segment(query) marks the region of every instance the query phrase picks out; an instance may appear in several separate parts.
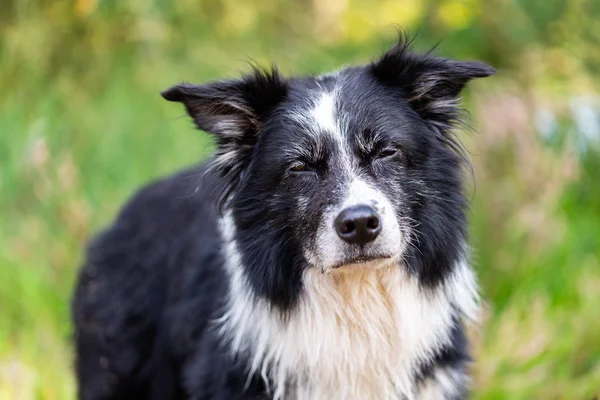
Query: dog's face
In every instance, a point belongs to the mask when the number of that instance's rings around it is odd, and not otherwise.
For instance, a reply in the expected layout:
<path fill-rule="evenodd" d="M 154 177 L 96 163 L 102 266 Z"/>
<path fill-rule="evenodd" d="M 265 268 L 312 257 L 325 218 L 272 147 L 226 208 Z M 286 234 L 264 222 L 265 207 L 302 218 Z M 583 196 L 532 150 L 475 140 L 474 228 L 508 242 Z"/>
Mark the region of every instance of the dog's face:
<path fill-rule="evenodd" d="M 234 226 L 236 244 L 249 280 L 256 292 L 285 307 L 293 303 L 302 289 L 302 275 L 309 267 L 325 273 L 346 273 L 356 269 L 373 269 L 392 264 L 402 265 L 426 284 L 434 285 L 444 277 L 462 254 L 465 238 L 465 201 L 462 189 L 460 146 L 450 131 L 459 116 L 458 95 L 469 79 L 491 75 L 494 70 L 480 62 L 459 62 L 413 53 L 401 42 L 379 60 L 367 66 L 350 68 L 331 75 L 284 80 L 277 72 L 257 72 L 239 81 L 223 81 L 202 86 L 178 85 L 163 93 L 166 99 L 183 102 L 199 128 L 215 134 L 219 145 L 215 163 L 226 183 L 222 194 L 226 215 Z"/>
<path fill-rule="evenodd" d="M 422 157 L 419 149 L 429 147 L 418 141 L 428 139 L 418 133 L 423 129 L 415 113 L 393 92 L 379 84 L 364 68 L 343 70 L 334 76 L 302 79 L 289 84 L 288 94 L 277 110 L 264 124 L 263 132 L 247 172 L 246 186 L 240 189 L 239 200 L 247 202 L 249 197 L 257 196 L 255 205 L 264 217 L 260 219 L 277 225 L 281 234 L 296 242 L 305 265 L 327 272 L 340 272 L 356 268 L 373 268 L 396 261 L 401 258 L 410 238 L 410 199 L 407 195 L 419 190 L 410 187 L 421 178 L 411 172 L 417 170 Z"/>

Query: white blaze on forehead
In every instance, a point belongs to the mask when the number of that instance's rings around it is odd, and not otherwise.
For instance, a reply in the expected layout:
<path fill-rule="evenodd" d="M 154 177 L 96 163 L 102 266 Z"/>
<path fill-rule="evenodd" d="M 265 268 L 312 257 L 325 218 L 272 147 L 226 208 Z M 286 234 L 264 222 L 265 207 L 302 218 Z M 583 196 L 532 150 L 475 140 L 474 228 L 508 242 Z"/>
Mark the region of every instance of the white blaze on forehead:
<path fill-rule="evenodd" d="M 333 93 L 329 92 L 322 92 L 314 107 L 310 112 L 312 118 L 316 123 L 319 128 L 333 134 L 339 134 L 338 126 L 335 114 L 335 98 Z"/>
<path fill-rule="evenodd" d="M 320 90 L 309 92 L 307 95 L 310 101 L 308 108 L 295 108 L 289 111 L 287 116 L 297 123 L 301 125 L 305 133 L 313 137 L 316 143 L 322 146 L 326 143 L 322 138 L 325 137 L 333 139 L 335 156 L 333 156 L 338 164 L 342 165 L 344 171 L 350 172 L 353 167 L 352 152 L 349 148 L 349 144 L 345 132 L 349 123 L 348 118 L 343 115 L 336 106 L 338 99 L 338 92 L 335 88 L 330 90 Z"/>
<path fill-rule="evenodd" d="M 335 89 L 329 90 L 320 89 L 308 92 L 306 95 L 309 101 L 308 107 L 298 106 L 291 109 L 286 113 L 287 117 L 300 125 L 306 134 L 314 138 L 317 144 L 323 144 L 321 137 L 327 136 L 333 139 L 345 163 L 349 163 L 349 152 L 347 148 L 348 144 L 344 137 L 344 132 L 349 122 L 336 110 L 337 95 L 338 93 Z"/>

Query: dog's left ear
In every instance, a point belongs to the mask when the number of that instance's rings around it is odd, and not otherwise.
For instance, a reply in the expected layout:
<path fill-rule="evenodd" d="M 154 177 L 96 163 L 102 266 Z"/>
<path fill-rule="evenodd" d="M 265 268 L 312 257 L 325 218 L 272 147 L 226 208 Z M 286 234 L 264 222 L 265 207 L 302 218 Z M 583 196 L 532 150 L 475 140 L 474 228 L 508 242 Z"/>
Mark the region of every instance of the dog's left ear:
<path fill-rule="evenodd" d="M 216 139 L 218 147 L 216 154 L 215 163 L 223 176 L 227 178 L 231 186 L 235 185 L 236 181 L 244 167 L 248 162 L 252 149 L 258 138 L 264 121 L 270 113 L 286 96 L 288 87 L 286 82 L 276 69 L 272 67 L 271 71 L 255 69 L 249 74 L 238 80 L 230 80 L 218 81 L 202 85 L 197 85 L 184 83 L 171 87 L 160 94 L 167 100 L 183 103 L 189 115 L 193 120 L 198 128 L 212 134 Z"/>
<path fill-rule="evenodd" d="M 371 72 L 380 83 L 400 89 L 406 98 L 407 102 L 422 118 L 436 128 L 444 130 L 450 128 L 458 120 L 460 111 L 459 102 L 459 94 L 469 81 L 475 78 L 487 77 L 495 73 L 494 68 L 482 62 L 476 61 L 456 61 L 434 56 L 429 53 L 421 54 L 410 51 L 408 40 L 402 39 L 398 44 L 369 66 Z"/>

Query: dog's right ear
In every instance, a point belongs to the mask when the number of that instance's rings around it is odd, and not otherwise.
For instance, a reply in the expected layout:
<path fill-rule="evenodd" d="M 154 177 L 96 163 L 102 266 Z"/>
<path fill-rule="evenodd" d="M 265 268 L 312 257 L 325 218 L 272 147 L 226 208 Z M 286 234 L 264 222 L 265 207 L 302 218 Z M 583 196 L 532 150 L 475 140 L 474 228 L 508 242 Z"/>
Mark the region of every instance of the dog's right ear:
<path fill-rule="evenodd" d="M 222 174 L 233 180 L 237 178 L 248 161 L 253 147 L 256 142 L 264 120 L 275 107 L 285 98 L 288 88 L 287 83 L 274 67 L 270 71 L 255 69 L 251 73 L 238 80 L 226 80 L 200 85 L 189 84 L 185 83 L 174 86 L 161 93 L 166 100 L 183 103 L 189 115 L 193 120 L 198 128 L 214 135 L 217 140 L 218 148 L 215 162 Z"/>

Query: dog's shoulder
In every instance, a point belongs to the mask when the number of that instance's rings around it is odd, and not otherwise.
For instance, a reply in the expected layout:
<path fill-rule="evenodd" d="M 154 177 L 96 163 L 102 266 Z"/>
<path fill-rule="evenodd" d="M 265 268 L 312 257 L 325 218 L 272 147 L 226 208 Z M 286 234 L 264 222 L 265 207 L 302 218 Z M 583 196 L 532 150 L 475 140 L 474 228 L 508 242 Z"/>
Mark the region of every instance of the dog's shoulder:
<path fill-rule="evenodd" d="M 78 350 L 76 365 L 80 378 L 89 392 L 110 394 L 145 387 L 154 381 L 154 385 L 169 387 L 171 379 L 164 375 L 169 368 L 163 358 L 178 357 L 194 347 L 187 339 L 201 335 L 208 317 L 215 307 L 222 291 L 220 266 L 219 235 L 215 233 L 217 226 L 216 199 L 210 194 L 219 181 L 207 171 L 207 164 L 202 164 L 152 182 L 141 188 L 127 201 L 111 224 L 91 239 L 84 256 L 83 266 L 76 282 L 72 305 L 75 324 L 74 329 Z M 198 310 L 197 318 L 189 319 L 189 309 Z M 173 337 L 178 338 L 176 347 L 173 343 Z M 158 381 L 153 376 L 163 376 Z"/>
<path fill-rule="evenodd" d="M 219 184 L 218 178 L 212 174 L 207 164 L 200 164 L 165 177 L 154 180 L 137 190 L 125 204 L 120 211 L 116 221 L 123 220 L 149 225 L 161 225 L 169 222 L 177 214 L 183 211 L 190 213 L 205 211 L 215 211 L 206 209 L 215 203 L 212 189 Z M 190 223 L 188 218 L 185 223 Z"/>

